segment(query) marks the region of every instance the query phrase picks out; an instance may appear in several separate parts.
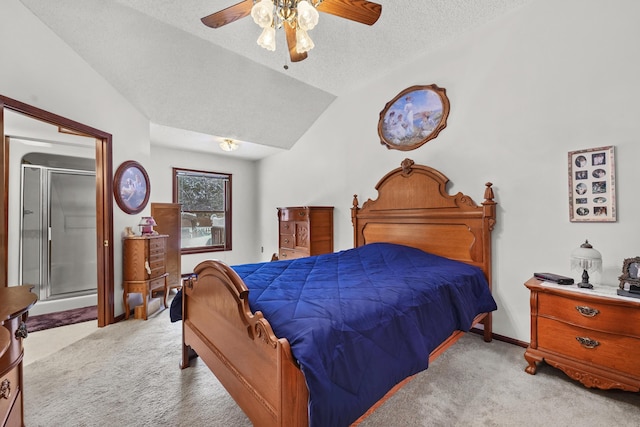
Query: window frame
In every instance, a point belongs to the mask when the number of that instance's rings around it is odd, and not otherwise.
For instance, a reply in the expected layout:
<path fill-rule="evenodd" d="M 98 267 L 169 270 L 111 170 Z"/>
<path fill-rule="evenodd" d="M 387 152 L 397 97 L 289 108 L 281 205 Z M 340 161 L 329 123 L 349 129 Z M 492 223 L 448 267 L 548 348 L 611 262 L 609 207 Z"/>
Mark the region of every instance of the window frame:
<path fill-rule="evenodd" d="M 211 245 L 183 248 L 181 240 L 180 247 L 180 254 L 191 254 L 211 252 L 219 252 L 232 250 L 232 174 L 223 172 L 205 171 L 192 169 L 172 167 L 173 179 L 173 202 L 181 205 L 181 218 L 182 216 L 182 204 L 178 199 L 178 180 L 180 175 L 188 175 L 209 177 L 221 179 L 225 180 L 224 192 L 225 216 L 225 238 L 224 245 Z"/>

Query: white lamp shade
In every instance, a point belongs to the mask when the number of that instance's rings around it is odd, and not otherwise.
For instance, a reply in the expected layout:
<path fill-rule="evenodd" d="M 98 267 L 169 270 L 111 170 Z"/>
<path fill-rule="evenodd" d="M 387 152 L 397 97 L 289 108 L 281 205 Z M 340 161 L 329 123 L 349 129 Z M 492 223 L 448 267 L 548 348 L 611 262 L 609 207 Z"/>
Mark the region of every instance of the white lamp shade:
<path fill-rule="evenodd" d="M 306 52 L 310 50 L 314 47 L 314 43 L 308 35 L 307 32 L 299 28 L 296 32 L 296 50 L 298 53 L 302 53 Z"/>
<path fill-rule="evenodd" d="M 316 9 L 307 1 L 303 0 L 298 3 L 297 7 L 298 27 L 304 31 L 308 31 L 314 28 L 317 24 L 319 19 L 319 15 Z"/>
<path fill-rule="evenodd" d="M 261 27 L 264 28 L 271 26 L 273 21 L 273 11 L 274 5 L 272 1 L 268 0 L 261 0 L 253 6 L 251 11 L 251 15 L 255 23 Z"/>
<path fill-rule="evenodd" d="M 270 51 L 275 51 L 276 47 L 276 43 L 275 39 L 276 35 L 275 32 L 275 28 L 271 27 L 265 27 L 262 33 L 257 41 L 258 45 Z"/>

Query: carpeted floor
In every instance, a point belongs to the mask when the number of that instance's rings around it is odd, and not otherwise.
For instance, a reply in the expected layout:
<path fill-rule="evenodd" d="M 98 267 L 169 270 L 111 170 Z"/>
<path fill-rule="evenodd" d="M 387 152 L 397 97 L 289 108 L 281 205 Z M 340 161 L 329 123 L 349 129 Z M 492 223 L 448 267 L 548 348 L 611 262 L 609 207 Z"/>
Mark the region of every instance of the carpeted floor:
<path fill-rule="evenodd" d="M 82 308 L 67 310 L 59 312 L 33 316 L 29 316 L 27 320 L 27 330 L 30 332 L 35 332 L 57 327 L 93 320 L 97 320 L 97 306 L 91 306 Z"/>
<path fill-rule="evenodd" d="M 25 424 L 30 427 L 49 426 L 183 426 L 250 427 L 250 422 L 199 358 L 190 369 L 179 370 L 181 323 L 170 323 L 167 309 L 147 321 L 129 320 L 101 329 L 50 356 L 24 366 Z M 606 426 L 640 426 L 640 394 L 617 391 L 602 391 L 587 389 L 550 366 L 542 365 L 535 376 L 526 374 L 522 348 L 501 342 L 484 343 L 479 335 L 467 334 L 425 371 L 418 375 L 361 423 L 360 427 L 427 426 Z"/>

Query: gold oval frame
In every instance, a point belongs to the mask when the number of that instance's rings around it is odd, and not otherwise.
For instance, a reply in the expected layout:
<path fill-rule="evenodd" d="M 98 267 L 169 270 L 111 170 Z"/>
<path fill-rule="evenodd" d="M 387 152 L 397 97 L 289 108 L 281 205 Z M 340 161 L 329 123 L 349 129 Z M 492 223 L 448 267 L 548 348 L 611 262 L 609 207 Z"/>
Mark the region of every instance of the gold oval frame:
<path fill-rule="evenodd" d="M 436 137 L 446 126 L 450 108 L 450 104 L 445 89 L 433 84 L 431 85 L 418 85 L 407 88 L 386 104 L 380 115 L 378 126 L 378 132 L 381 143 L 389 149 L 395 149 L 405 151 L 416 149 Z"/>

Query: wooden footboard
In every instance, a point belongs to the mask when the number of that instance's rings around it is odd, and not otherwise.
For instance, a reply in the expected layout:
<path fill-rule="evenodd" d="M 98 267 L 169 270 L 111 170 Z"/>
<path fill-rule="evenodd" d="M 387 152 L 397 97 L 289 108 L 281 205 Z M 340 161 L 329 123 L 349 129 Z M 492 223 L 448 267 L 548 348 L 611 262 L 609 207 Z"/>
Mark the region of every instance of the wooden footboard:
<path fill-rule="evenodd" d="M 197 353 L 243 410 L 255 426 L 306 426 L 308 393 L 304 377 L 293 359 L 288 341 L 275 336 L 269 324 L 260 312 L 251 313 L 248 301 L 248 289 L 234 271 L 224 264 L 216 261 L 206 261 L 196 266 L 197 279 L 190 280 L 183 288 L 183 344 L 182 367 L 189 367 L 189 346 Z"/>

